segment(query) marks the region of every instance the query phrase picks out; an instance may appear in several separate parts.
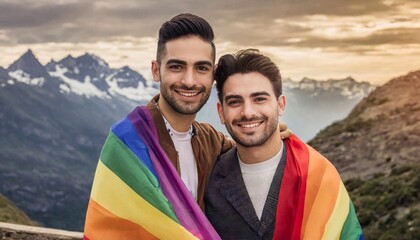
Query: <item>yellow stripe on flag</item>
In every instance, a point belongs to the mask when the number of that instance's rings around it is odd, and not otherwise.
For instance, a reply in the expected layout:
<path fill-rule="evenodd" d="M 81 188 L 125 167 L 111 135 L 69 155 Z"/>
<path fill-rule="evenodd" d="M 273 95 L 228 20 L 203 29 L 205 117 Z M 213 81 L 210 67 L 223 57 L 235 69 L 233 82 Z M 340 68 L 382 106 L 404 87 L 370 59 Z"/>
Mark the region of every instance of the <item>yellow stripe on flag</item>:
<path fill-rule="evenodd" d="M 326 225 L 324 235 L 322 239 L 328 240 L 337 239 L 339 240 L 342 229 L 345 222 L 348 214 L 349 212 L 349 198 L 343 182 L 340 181 L 340 187 L 335 206 L 330 218 L 327 224 Z"/>
<path fill-rule="evenodd" d="M 147 231 L 160 239 L 198 239 L 183 227 L 179 224 L 171 219 L 147 202 L 127 185 L 99 160 L 91 193 L 91 198 L 106 209 L 117 216 L 130 221 L 139 225 Z"/>

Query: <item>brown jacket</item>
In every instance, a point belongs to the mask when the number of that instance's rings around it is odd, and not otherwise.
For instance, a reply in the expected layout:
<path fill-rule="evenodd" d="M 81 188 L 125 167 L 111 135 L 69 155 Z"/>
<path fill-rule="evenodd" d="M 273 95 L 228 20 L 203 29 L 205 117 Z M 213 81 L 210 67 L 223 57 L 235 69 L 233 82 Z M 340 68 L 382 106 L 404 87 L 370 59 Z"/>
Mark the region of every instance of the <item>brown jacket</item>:
<path fill-rule="evenodd" d="M 217 159 L 221 154 L 226 152 L 234 146 L 234 142 L 226 137 L 225 135 L 217 131 L 208 123 L 200 123 L 194 120 L 193 125 L 194 134 L 191 140 L 192 146 L 198 169 L 198 179 L 197 202 L 202 210 L 204 210 L 204 196 L 208 180 Z M 161 146 L 177 170 L 178 174 L 180 174 L 180 168 L 178 152 L 176 150 L 173 142 L 167 130 L 162 116 L 156 104 L 159 98 L 158 94 L 148 103 L 147 107 L 150 111 L 158 132 L 159 142 Z"/>

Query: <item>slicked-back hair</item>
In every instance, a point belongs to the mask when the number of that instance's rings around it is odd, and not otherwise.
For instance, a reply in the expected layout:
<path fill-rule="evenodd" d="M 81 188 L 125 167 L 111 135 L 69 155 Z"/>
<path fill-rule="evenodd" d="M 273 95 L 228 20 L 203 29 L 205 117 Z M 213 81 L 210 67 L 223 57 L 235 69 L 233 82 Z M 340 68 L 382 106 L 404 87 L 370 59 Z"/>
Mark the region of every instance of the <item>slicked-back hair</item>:
<path fill-rule="evenodd" d="M 164 23 L 161 27 L 159 31 L 159 35 L 156 60 L 160 64 L 162 58 L 166 52 L 166 43 L 171 40 L 177 39 L 183 37 L 192 36 L 196 36 L 200 38 L 204 41 L 210 43 L 213 51 L 213 63 L 215 60 L 215 45 L 213 41 L 214 39 L 214 33 L 212 28 L 208 22 L 204 19 L 198 16 L 188 13 L 183 13 L 174 17 L 170 20 Z"/>
<path fill-rule="evenodd" d="M 270 58 L 261 54 L 258 49 L 244 49 L 246 50 L 241 50 L 234 54 L 228 54 L 224 55 L 220 58 L 216 67 L 215 74 L 216 86 L 218 94 L 219 101 L 223 104 L 223 86 L 226 80 L 232 75 L 238 73 L 242 74 L 254 72 L 258 72 L 269 79 L 273 88 L 273 90 L 277 99 L 281 96 L 282 92 L 282 84 L 280 71 L 276 64 L 272 62 Z"/>

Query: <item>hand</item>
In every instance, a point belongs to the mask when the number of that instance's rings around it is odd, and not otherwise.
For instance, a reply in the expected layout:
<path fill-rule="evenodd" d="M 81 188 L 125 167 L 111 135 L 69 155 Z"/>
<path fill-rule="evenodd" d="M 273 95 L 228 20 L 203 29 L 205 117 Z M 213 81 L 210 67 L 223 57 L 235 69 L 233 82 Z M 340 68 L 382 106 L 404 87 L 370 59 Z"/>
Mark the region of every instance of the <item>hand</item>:
<path fill-rule="evenodd" d="M 285 122 L 281 122 L 279 123 L 279 127 L 281 138 L 282 139 L 284 139 L 290 137 L 292 133 L 290 129 L 287 128 L 287 124 Z"/>

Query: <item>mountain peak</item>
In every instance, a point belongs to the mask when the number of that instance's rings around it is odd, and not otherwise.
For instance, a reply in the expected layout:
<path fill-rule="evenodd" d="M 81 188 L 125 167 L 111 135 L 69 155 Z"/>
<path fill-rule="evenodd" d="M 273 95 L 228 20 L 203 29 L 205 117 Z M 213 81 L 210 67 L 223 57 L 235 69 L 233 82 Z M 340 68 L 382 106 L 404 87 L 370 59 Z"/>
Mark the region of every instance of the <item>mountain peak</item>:
<path fill-rule="evenodd" d="M 42 78 L 46 79 L 50 77 L 48 73 L 44 67 L 38 60 L 33 53 L 31 49 L 28 49 L 20 58 L 10 65 L 8 69 L 6 70 L 10 73 L 16 71 L 21 70 L 27 74 L 32 78 Z"/>
<path fill-rule="evenodd" d="M 64 58 L 61 60 L 59 61 L 62 62 L 75 61 L 75 58 L 71 55 L 70 54 L 68 55 Z"/>
<path fill-rule="evenodd" d="M 80 65 L 88 65 L 101 66 L 107 68 L 108 68 L 108 64 L 103 60 L 99 57 L 93 54 L 85 53 L 85 54 L 77 58 L 76 59 L 77 64 Z"/>
<path fill-rule="evenodd" d="M 128 66 L 124 66 L 119 70 L 122 71 L 134 71 Z"/>
<path fill-rule="evenodd" d="M 69 67 L 71 68 L 75 66 L 76 66 L 76 58 L 75 58 L 71 55 L 70 54 L 65 57 L 66 58 L 61 59 L 58 63 L 64 66 L 65 67 L 69 68 Z"/>
<path fill-rule="evenodd" d="M 27 56 L 35 57 L 35 56 L 32 51 L 33 50 L 29 49 L 22 55 L 24 56 L 28 55 Z"/>

